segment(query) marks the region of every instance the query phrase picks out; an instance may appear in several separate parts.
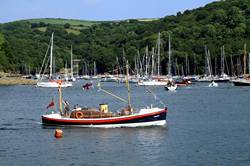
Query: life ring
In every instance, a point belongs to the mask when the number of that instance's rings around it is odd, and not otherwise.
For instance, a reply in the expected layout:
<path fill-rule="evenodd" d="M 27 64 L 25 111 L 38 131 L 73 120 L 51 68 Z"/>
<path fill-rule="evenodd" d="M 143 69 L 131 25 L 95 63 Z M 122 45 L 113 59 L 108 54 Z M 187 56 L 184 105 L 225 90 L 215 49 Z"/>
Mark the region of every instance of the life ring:
<path fill-rule="evenodd" d="M 83 112 L 77 111 L 75 114 L 76 118 L 79 119 L 83 118 L 84 117 Z"/>

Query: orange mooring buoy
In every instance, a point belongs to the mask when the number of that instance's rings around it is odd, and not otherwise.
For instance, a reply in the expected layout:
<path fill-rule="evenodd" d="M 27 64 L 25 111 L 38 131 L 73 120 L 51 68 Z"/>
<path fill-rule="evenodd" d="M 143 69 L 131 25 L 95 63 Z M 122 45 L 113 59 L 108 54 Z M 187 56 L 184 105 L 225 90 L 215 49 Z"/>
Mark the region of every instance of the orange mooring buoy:
<path fill-rule="evenodd" d="M 63 135 L 63 131 L 60 129 L 56 129 L 55 132 L 55 137 L 57 138 L 61 138 Z"/>

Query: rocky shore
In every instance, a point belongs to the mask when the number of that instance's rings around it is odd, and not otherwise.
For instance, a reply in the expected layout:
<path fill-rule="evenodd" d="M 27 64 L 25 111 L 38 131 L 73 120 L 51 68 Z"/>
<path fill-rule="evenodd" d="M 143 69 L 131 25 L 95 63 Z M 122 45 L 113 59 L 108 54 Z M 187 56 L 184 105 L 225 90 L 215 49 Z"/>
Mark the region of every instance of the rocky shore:
<path fill-rule="evenodd" d="M 16 74 L 15 75 L 13 74 L 0 73 L 0 85 L 34 85 L 36 84 L 36 80 L 31 79 L 27 79 L 20 75 Z"/>

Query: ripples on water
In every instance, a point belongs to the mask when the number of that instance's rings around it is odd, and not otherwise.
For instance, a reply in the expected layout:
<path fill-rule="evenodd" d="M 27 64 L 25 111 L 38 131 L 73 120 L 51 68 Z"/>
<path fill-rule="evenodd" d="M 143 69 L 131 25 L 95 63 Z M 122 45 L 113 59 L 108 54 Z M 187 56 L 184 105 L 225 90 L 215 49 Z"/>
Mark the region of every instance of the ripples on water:
<path fill-rule="evenodd" d="M 175 92 L 171 92 L 165 91 L 163 87 L 150 88 L 169 108 L 169 113 L 167 119 L 168 127 L 130 128 L 98 129 L 92 128 L 63 128 L 64 134 L 63 139 L 54 139 L 54 127 L 41 125 L 41 115 L 46 112 L 46 107 L 52 97 L 56 97 L 57 89 L 48 89 L 36 88 L 32 86 L 10 86 L 0 87 L 0 161 L 0 165 L 112 165 L 183 165 L 250 165 L 250 113 L 249 109 L 250 103 L 250 87 L 234 87 L 229 84 L 220 84 L 218 88 L 210 88 L 204 83 L 184 88 L 180 88 Z M 80 88 L 83 82 L 78 82 L 74 87 L 63 89 L 64 98 L 71 102 L 72 106 L 76 104 L 82 105 L 86 104 L 91 107 L 96 107 L 100 103 L 109 103 L 110 107 L 113 111 L 119 110 L 124 104 L 105 94 L 94 89 L 88 91 L 84 91 Z M 132 86 L 132 99 L 133 105 L 137 108 L 152 104 L 155 106 L 161 106 L 159 101 L 155 101 L 153 96 L 142 87 Z M 127 97 L 126 90 L 123 86 L 112 83 L 104 83 L 103 87 L 124 98 Z"/>

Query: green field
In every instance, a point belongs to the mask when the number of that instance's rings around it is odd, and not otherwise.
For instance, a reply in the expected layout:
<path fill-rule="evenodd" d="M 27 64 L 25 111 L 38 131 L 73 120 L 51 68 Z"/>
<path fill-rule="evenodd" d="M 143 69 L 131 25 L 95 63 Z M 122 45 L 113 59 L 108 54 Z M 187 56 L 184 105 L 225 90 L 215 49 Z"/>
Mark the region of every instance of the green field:
<path fill-rule="evenodd" d="M 99 24 L 103 22 L 101 21 L 94 21 L 82 20 L 68 19 L 52 18 L 44 18 L 40 19 L 32 19 L 26 20 L 24 21 L 29 21 L 31 23 L 38 23 L 43 22 L 47 24 L 59 24 L 63 25 L 67 23 L 68 23 L 73 26 L 80 26 L 78 25 L 86 26 L 88 26 L 86 27 L 91 26 L 95 24 Z"/>
<path fill-rule="evenodd" d="M 70 28 L 65 30 L 69 33 L 72 33 L 77 35 L 80 34 L 80 30 L 83 29 L 85 29 L 93 25 L 98 24 L 105 22 L 106 21 L 94 21 L 82 20 L 70 19 L 52 18 L 40 18 L 42 19 L 37 19 L 21 20 L 22 21 L 27 21 L 31 23 L 38 23 L 42 22 L 46 24 L 61 25 L 63 25 L 67 23 L 70 24 Z M 45 32 L 47 28 L 47 26 L 43 27 L 41 27 L 35 28 L 38 30 L 42 32 Z"/>
<path fill-rule="evenodd" d="M 160 19 L 158 18 L 144 18 L 142 19 L 138 19 L 138 21 L 147 22 L 156 21 Z"/>
<path fill-rule="evenodd" d="M 71 29 L 67 29 L 65 30 L 69 33 L 74 33 L 72 34 L 79 35 L 80 33 L 80 31 L 79 30 Z"/>
<path fill-rule="evenodd" d="M 42 32 L 45 32 L 47 28 L 45 27 L 40 27 L 36 29 L 40 31 Z"/>

